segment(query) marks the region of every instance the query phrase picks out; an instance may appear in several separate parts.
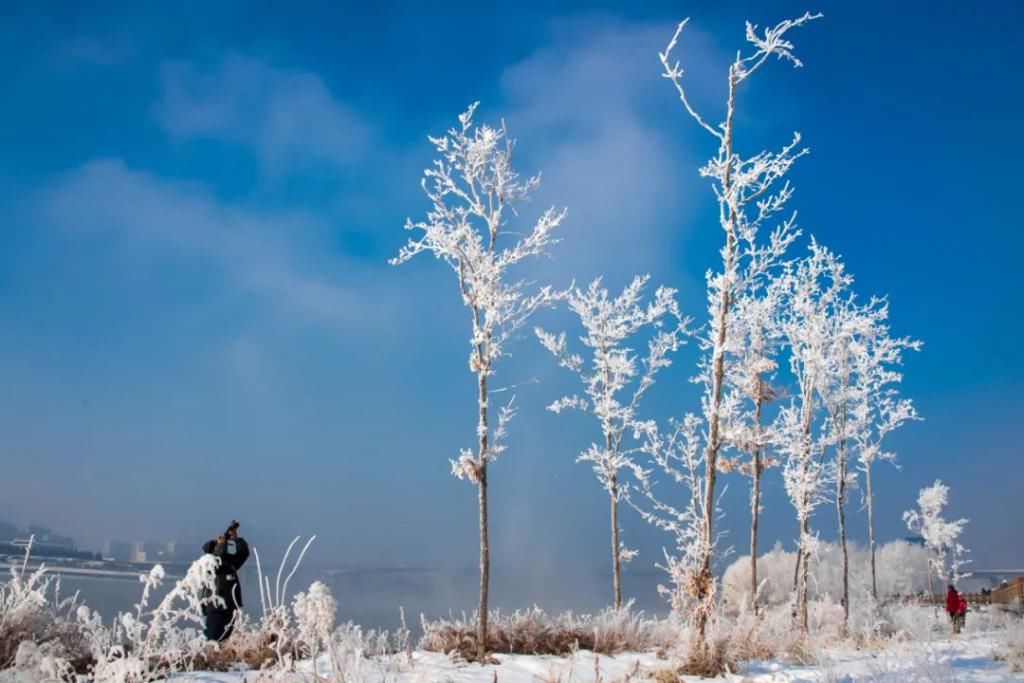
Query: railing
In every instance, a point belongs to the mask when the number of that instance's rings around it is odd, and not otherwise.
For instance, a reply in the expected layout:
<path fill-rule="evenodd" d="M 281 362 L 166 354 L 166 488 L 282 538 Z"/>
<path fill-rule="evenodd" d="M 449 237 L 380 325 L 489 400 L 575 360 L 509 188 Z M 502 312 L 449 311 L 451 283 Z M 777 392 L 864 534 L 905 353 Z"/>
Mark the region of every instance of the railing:
<path fill-rule="evenodd" d="M 1024 604 L 1024 577 L 1020 577 L 1010 582 L 991 591 L 992 602 L 1002 604 Z"/>
<path fill-rule="evenodd" d="M 992 598 L 992 594 L 988 593 L 959 593 L 965 599 L 969 606 L 983 604 L 992 604 L 995 602 Z M 919 602 L 929 605 L 939 605 L 944 606 L 946 601 L 946 594 L 936 594 L 934 595 L 923 595 L 918 598 Z"/>
<path fill-rule="evenodd" d="M 1019 577 L 1011 581 L 984 593 L 971 593 L 961 594 L 969 605 L 1024 605 L 1024 577 Z M 945 594 L 919 596 L 918 601 L 924 604 L 935 605 L 945 605 Z"/>

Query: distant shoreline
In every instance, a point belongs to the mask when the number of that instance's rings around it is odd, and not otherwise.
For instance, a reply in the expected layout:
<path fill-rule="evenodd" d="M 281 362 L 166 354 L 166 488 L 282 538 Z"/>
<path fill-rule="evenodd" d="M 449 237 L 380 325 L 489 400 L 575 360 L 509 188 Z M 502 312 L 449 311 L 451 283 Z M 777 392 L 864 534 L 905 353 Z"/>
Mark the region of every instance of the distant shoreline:
<path fill-rule="evenodd" d="M 145 574 L 146 570 L 116 569 L 105 569 L 69 566 L 58 564 L 50 564 L 45 563 L 30 563 L 27 568 L 28 573 L 36 572 L 40 567 L 45 567 L 46 573 L 54 575 L 90 578 L 116 578 L 137 580 L 141 574 Z M 21 563 L 7 563 L 0 566 L 5 572 L 13 570 L 21 571 Z M 176 580 L 183 577 L 167 574 L 164 579 Z"/>

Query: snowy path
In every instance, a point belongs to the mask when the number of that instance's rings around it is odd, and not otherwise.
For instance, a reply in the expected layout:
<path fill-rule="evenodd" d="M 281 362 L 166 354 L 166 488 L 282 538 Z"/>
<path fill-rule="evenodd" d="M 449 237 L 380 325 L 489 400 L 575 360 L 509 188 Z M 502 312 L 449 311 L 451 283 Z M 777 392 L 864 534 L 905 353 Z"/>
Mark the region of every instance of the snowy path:
<path fill-rule="evenodd" d="M 1024 681 L 1024 673 L 1012 673 L 1006 665 L 993 659 L 1000 645 L 991 634 L 973 633 L 959 638 L 895 645 L 882 652 L 846 650 L 824 651 L 821 665 L 797 666 L 775 661 L 748 663 L 742 671 L 725 679 L 736 683 L 905 682 L 939 682 L 990 683 L 1006 681 Z M 584 651 L 571 658 L 511 655 L 498 655 L 499 665 L 487 666 L 456 664 L 439 654 L 416 652 L 411 667 L 405 660 L 399 670 L 386 670 L 378 662 L 367 661 L 360 674 L 362 681 L 387 681 L 391 683 L 575 683 L 649 680 L 658 671 L 669 665 L 652 654 L 623 654 L 615 657 L 599 656 Z M 255 683 L 262 680 L 310 681 L 312 676 L 293 675 L 288 679 L 261 678 L 255 673 L 197 673 L 173 678 L 176 683 Z"/>

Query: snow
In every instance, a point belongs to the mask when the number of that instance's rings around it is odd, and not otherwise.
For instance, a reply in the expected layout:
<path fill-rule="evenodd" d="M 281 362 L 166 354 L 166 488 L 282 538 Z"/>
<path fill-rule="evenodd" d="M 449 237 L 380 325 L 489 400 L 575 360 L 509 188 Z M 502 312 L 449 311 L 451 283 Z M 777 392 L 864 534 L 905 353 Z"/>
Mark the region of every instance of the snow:
<path fill-rule="evenodd" d="M 978 682 L 1024 680 L 1024 675 L 1011 672 L 1008 666 L 994 658 L 1000 646 L 991 633 L 975 633 L 953 638 L 940 639 L 930 642 L 915 642 L 896 644 L 878 652 L 861 651 L 849 649 L 825 650 L 821 656 L 822 663 L 812 666 L 789 666 L 776 661 L 750 663 L 744 672 L 747 681 L 766 681 L 794 683 L 806 681 L 953 681 Z"/>
<path fill-rule="evenodd" d="M 782 683 L 868 681 L 953 681 L 969 683 L 1024 681 L 1024 674 L 1012 672 L 1008 666 L 994 657 L 1003 648 L 996 632 L 977 632 L 925 642 L 898 643 L 880 651 L 855 650 L 848 647 L 824 650 L 818 654 L 819 664 L 802 665 L 776 660 L 747 662 L 740 671 L 719 680 L 749 683 Z M 615 656 L 607 656 L 581 651 L 570 657 L 514 655 L 495 655 L 496 664 L 482 665 L 456 662 L 441 653 L 413 652 L 411 665 L 404 655 L 400 664 L 383 665 L 377 660 L 367 660 L 361 680 L 401 683 L 428 682 L 477 683 L 537 683 L 545 681 L 576 683 L 603 681 L 649 680 L 658 672 L 670 669 L 669 662 L 652 653 L 625 653 Z M 252 679 L 253 672 L 210 673 L 199 672 L 174 676 L 175 683 L 241 683 Z M 299 682 L 313 679 L 307 662 L 304 671 L 278 680 Z M 322 676 L 328 673 L 328 664 L 321 660 L 319 669 Z M 684 677 L 683 681 L 698 681 L 697 677 Z"/>

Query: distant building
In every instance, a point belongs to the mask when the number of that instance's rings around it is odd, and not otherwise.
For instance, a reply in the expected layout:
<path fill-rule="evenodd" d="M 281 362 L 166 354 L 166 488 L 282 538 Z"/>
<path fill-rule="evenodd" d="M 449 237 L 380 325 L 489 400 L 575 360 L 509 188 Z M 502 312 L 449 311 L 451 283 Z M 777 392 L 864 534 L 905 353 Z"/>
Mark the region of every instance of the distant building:
<path fill-rule="evenodd" d="M 185 544 L 174 541 L 170 542 L 140 541 L 133 542 L 117 541 L 109 541 L 105 547 L 105 556 L 115 561 L 137 563 L 148 563 L 153 564 L 175 562 L 183 562 L 192 560 L 196 554 L 193 550 L 193 544 Z"/>
<path fill-rule="evenodd" d="M 134 547 L 132 543 L 123 541 L 110 541 L 106 544 L 104 556 L 118 562 L 129 562 L 133 561 Z"/>
<path fill-rule="evenodd" d="M 71 555 L 75 553 L 75 542 L 72 537 L 57 534 L 47 527 L 31 525 L 26 528 L 26 537 L 35 536 L 34 551 L 39 554 L 52 556 Z"/>
<path fill-rule="evenodd" d="M 167 552 L 170 560 L 177 562 L 190 562 L 198 557 L 199 551 L 198 544 L 176 541 L 172 541 L 167 544 Z"/>
<path fill-rule="evenodd" d="M 55 534 L 52 533 L 41 541 L 46 545 L 54 549 L 70 552 L 75 551 L 76 547 L 75 541 L 72 537 Z"/>
<path fill-rule="evenodd" d="M 133 545 L 130 562 L 143 563 L 147 561 L 143 542 L 136 541 Z"/>
<path fill-rule="evenodd" d="M 142 561 L 149 563 L 156 563 L 165 562 L 170 559 L 167 549 L 167 544 L 149 541 L 142 544 L 144 558 Z"/>
<path fill-rule="evenodd" d="M 17 527 L 15 525 L 5 522 L 0 521 L 0 542 L 13 540 L 19 536 Z"/>

